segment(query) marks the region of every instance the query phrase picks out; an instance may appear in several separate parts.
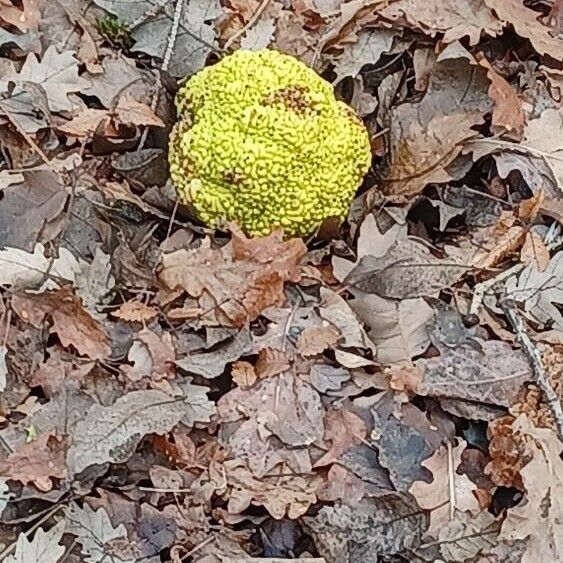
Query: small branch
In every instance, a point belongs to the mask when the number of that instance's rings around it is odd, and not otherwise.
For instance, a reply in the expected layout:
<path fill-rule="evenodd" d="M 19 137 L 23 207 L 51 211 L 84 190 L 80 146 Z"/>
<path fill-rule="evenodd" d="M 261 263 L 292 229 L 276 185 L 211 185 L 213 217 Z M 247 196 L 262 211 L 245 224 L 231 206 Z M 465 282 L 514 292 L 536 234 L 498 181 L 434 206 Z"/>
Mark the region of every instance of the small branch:
<path fill-rule="evenodd" d="M 167 46 L 163 60 L 162 67 L 162 71 L 167 72 L 173 52 L 174 47 L 178 33 L 180 22 L 185 0 L 177 0 L 174 13 L 173 21 L 170 32 L 168 38 Z"/>
<path fill-rule="evenodd" d="M 168 70 L 179 30 L 180 22 L 185 0 L 177 0 L 175 7 L 172 25 L 167 40 L 167 44 L 161 67 L 161 72 L 167 72 Z M 157 72 L 157 77 L 156 87 L 151 102 L 151 110 L 156 113 L 160 92 L 162 88 L 162 82 L 161 73 Z M 140 150 L 144 147 L 148 135 L 149 127 L 145 127 L 142 133 L 139 143 L 138 150 Z"/>
<path fill-rule="evenodd" d="M 456 509 L 456 497 L 455 476 L 453 454 L 453 450 L 451 442 L 448 439 L 446 442 L 447 451 L 448 467 L 448 478 L 449 500 L 449 506 L 450 508 L 449 519 L 454 521 Z"/>
<path fill-rule="evenodd" d="M 256 11 L 244 26 L 240 29 L 232 34 L 227 40 L 224 45 L 224 50 L 228 50 L 231 46 L 237 39 L 243 35 L 250 29 L 254 26 L 264 12 L 270 1 L 271 0 L 262 0 Z"/>
<path fill-rule="evenodd" d="M 524 268 L 523 263 L 518 263 L 500 274 L 499 275 L 484 282 L 477 284 L 474 289 L 474 293 L 471 305 L 469 311 L 469 315 L 477 315 L 485 296 L 493 287 L 511 276 L 519 274 Z"/>
<path fill-rule="evenodd" d="M 32 149 L 40 158 L 49 169 L 58 175 L 58 172 L 53 165 L 51 161 L 47 156 L 26 131 L 20 125 L 14 117 L 8 111 L 4 111 L 4 113 L 7 118 L 17 131 L 24 139 Z"/>
<path fill-rule="evenodd" d="M 59 504 L 45 511 L 45 515 L 37 522 L 30 528 L 26 531 L 22 532 L 27 539 L 30 535 L 44 523 L 57 513 L 63 506 L 63 504 Z M 17 539 L 4 549 L 0 554 L 0 561 L 4 561 L 5 557 L 15 550 L 17 543 Z"/>
<path fill-rule="evenodd" d="M 520 315 L 518 314 L 515 302 L 506 296 L 506 290 L 503 288 L 497 291 L 499 304 L 516 334 L 516 338 L 527 358 L 534 376 L 534 381 L 542 391 L 553 416 L 560 440 L 563 441 L 563 410 L 558 396 L 551 385 L 541 358 L 540 352 L 527 333 L 524 323 Z"/>
<path fill-rule="evenodd" d="M 143 487 L 141 486 L 137 488 L 142 492 L 165 493 L 190 493 L 194 491 L 189 488 L 163 488 Z"/>

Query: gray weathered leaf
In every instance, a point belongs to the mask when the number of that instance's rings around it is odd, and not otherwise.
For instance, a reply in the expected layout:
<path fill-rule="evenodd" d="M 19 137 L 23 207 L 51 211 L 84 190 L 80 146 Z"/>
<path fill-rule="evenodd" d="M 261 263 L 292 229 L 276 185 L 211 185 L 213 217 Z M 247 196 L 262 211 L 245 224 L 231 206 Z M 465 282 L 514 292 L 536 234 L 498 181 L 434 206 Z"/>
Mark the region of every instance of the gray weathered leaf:
<path fill-rule="evenodd" d="M 484 227 L 492 224 L 498 219 L 503 207 L 499 201 L 490 198 L 489 194 L 476 191 L 465 186 L 456 187 L 448 186 L 443 191 L 441 195 L 444 202 L 464 213 L 464 217 L 465 223 L 469 226 Z"/>
<path fill-rule="evenodd" d="M 532 321 L 540 325 L 551 325 L 554 329 L 563 331 L 563 316 L 558 305 L 563 304 L 563 251 L 560 251 L 552 257 L 545 271 L 540 272 L 532 266 L 528 266 L 517 275 L 511 276 L 506 282 L 507 295 L 516 302 L 524 305 L 524 314 Z"/>
<path fill-rule="evenodd" d="M 82 547 L 82 553 L 85 557 L 84 561 L 88 563 L 100 563 L 104 561 L 118 563 L 127 563 L 114 555 L 109 554 L 105 548 L 105 544 L 111 540 L 119 538 L 127 539 L 127 533 L 124 523 L 114 528 L 108 515 L 104 508 L 100 508 L 96 511 L 86 504 L 81 508 L 74 502 L 69 505 L 66 511 L 67 526 L 65 532 L 76 536 Z M 135 563 L 135 559 L 126 562 Z"/>
<path fill-rule="evenodd" d="M 117 55 L 113 56 L 106 56 L 102 62 L 103 74 L 93 75 L 89 78 L 90 86 L 82 90 L 84 94 L 97 97 L 106 108 L 113 110 L 121 96 L 128 95 L 138 101 L 150 104 L 153 95 L 156 80 L 153 74 L 143 69 L 137 68 L 133 62 L 125 57 Z"/>
<path fill-rule="evenodd" d="M 176 361 L 176 365 L 187 372 L 197 374 L 209 379 L 217 377 L 223 373 L 228 363 L 238 360 L 243 354 L 248 352 L 251 344 L 251 339 L 248 329 L 243 329 L 231 340 L 225 343 L 213 351 L 196 354 L 192 353 L 182 359 Z"/>
<path fill-rule="evenodd" d="M 395 243 L 384 256 L 378 257 L 367 255 L 363 256 L 343 282 L 347 285 L 359 289 L 363 292 L 378 295 L 385 298 L 401 300 L 433 295 L 456 282 L 467 271 L 467 266 L 456 263 L 452 260 L 435 258 L 425 247 L 410 240 L 400 240 Z"/>
<path fill-rule="evenodd" d="M 76 285 L 77 293 L 81 299 L 84 306 L 95 318 L 100 318 L 99 306 L 107 302 L 107 297 L 115 285 L 115 279 L 111 272 L 110 254 L 105 254 L 100 248 L 96 248 L 92 262 L 90 264 L 84 263 L 82 268 L 76 279 Z"/>
<path fill-rule="evenodd" d="M 409 496 L 398 493 L 389 493 L 379 495 L 369 500 L 363 500 L 355 506 L 324 506 L 316 517 L 304 517 L 305 527 L 316 540 L 316 545 L 322 555 L 330 561 L 339 562 L 359 562 L 378 561 L 380 556 L 396 554 L 420 543 L 421 537 L 428 524 L 428 517 Z"/>
<path fill-rule="evenodd" d="M 460 563 L 470 560 L 483 552 L 495 546 L 500 527 L 500 521 L 497 521 L 491 513 L 484 511 L 475 516 L 468 512 L 460 513 L 439 531 L 438 545 L 442 555 L 447 562 Z"/>
<path fill-rule="evenodd" d="M 423 372 L 423 381 L 417 392 L 422 395 L 463 399 L 505 406 L 510 406 L 519 394 L 521 385 L 532 378 L 530 367 L 522 351 L 514 349 L 504 341 L 479 341 L 481 351 L 472 346 L 460 346 L 456 348 L 443 348 L 440 357 L 416 360 L 416 366 Z"/>
<path fill-rule="evenodd" d="M 95 0 L 95 4 L 117 16 L 120 21 L 129 24 L 149 17 L 151 13 L 156 12 L 158 13 L 169 0 Z"/>
<path fill-rule="evenodd" d="M 325 393 L 330 390 L 339 390 L 344 382 L 350 380 L 350 374 L 348 370 L 341 368 L 335 367 L 325 364 L 316 364 L 311 367 L 310 375 L 309 375 L 311 384 L 321 393 Z"/>
<path fill-rule="evenodd" d="M 58 234 L 62 219 L 62 213 L 68 197 L 61 177 L 53 171 L 45 169 L 24 171 L 22 180 L 11 185 L 2 191 L 2 199 L 0 203 L 0 246 L 11 246 L 31 251 L 37 242 L 46 243 Z M 50 228 L 46 234 L 43 228 L 48 224 Z"/>
<path fill-rule="evenodd" d="M 41 49 L 41 44 L 37 32 L 29 31 L 25 33 L 20 33 L 18 34 L 12 33 L 3 28 L 0 28 L 0 46 L 10 43 L 14 43 L 16 45 L 25 53 L 31 52 L 31 51 L 40 53 Z"/>
<path fill-rule="evenodd" d="M 464 213 L 464 209 L 459 207 L 455 207 L 441 200 L 434 200 L 428 199 L 429 203 L 438 209 L 439 216 L 440 220 L 439 229 L 440 231 L 444 231 L 448 224 L 450 220 Z"/>
<path fill-rule="evenodd" d="M 513 170 L 519 171 L 531 190 L 535 192 L 540 189 L 544 189 L 550 197 L 560 197 L 563 189 L 563 149 L 560 144 L 553 140 L 560 138 L 563 127 L 563 116 L 560 109 L 546 108 L 538 118 L 532 120 L 525 126 L 523 139 L 521 143 L 517 143 L 496 139 L 480 139 L 467 142 L 465 150 L 472 151 L 474 159 L 493 153 L 500 176 L 504 178 Z"/>
<path fill-rule="evenodd" d="M 94 405 L 83 419 L 76 424 L 72 430 L 72 442 L 67 455 L 69 472 L 75 475 L 91 465 L 109 462 L 122 462 L 127 460 L 133 453 L 137 445 L 146 434 L 169 432 L 188 412 L 189 396 L 173 397 L 160 390 L 142 390 L 129 393 L 119 398 L 110 406 Z"/>
<path fill-rule="evenodd" d="M 0 91 L 5 90 L 5 94 L 0 101 L 0 109 L 14 122 L 22 128 L 25 132 L 33 134 L 42 129 L 49 127 L 52 121 L 47 96 L 45 91 L 40 85 L 24 80 L 9 85 L 0 83 Z"/>
<path fill-rule="evenodd" d="M 45 52 L 40 62 L 34 53 L 29 54 L 20 72 L 6 75 L 2 79 L 17 82 L 27 81 L 41 86 L 46 94 L 50 110 L 56 112 L 72 110 L 72 105 L 67 94 L 80 91 L 89 85 L 88 81 L 78 75 L 78 62 L 73 51 L 65 51 L 59 54 L 54 46 L 49 46 Z"/>
<path fill-rule="evenodd" d="M 59 258 L 49 259 L 44 254 L 45 250 L 42 244 L 37 243 L 32 253 L 17 248 L 7 247 L 0 251 L 0 284 L 9 286 L 16 290 L 30 288 L 44 281 L 43 288 L 57 287 L 56 283 L 49 278 L 49 276 L 74 282 L 75 275 L 79 271 L 80 265 L 74 256 L 64 247 L 59 248 Z"/>
<path fill-rule="evenodd" d="M 407 492 L 414 481 L 429 479 L 431 474 L 420 463 L 431 456 L 440 445 L 443 437 L 433 428 L 423 412 L 413 405 L 407 404 L 400 405 L 395 403 L 391 394 L 387 394 L 371 408 L 374 421 L 374 429 L 372 433 L 372 440 L 377 445 L 379 453 L 379 459 L 382 466 L 388 469 L 391 480 L 396 489 L 401 492 Z"/>
<path fill-rule="evenodd" d="M 214 403 L 208 399 L 207 395 L 210 388 L 200 385 L 191 384 L 192 378 L 184 378 L 178 385 L 186 398 L 184 417 L 180 420 L 187 426 L 192 426 L 196 422 L 209 422 L 215 407 Z"/>
<path fill-rule="evenodd" d="M 263 15 L 246 33 L 241 42 L 241 48 L 251 50 L 260 50 L 268 47 L 274 36 L 276 29 L 276 20 L 274 15 Z"/>
<path fill-rule="evenodd" d="M 447 304 L 443 301 L 436 299 L 431 303 L 435 312 L 433 321 L 428 324 L 428 332 L 433 345 L 440 351 L 445 347 L 455 348 L 464 344 L 471 344 L 476 335 L 475 327 L 469 329 L 464 325 L 462 317 L 457 309 Z M 474 344 L 478 347 L 478 342 Z"/>
<path fill-rule="evenodd" d="M 394 39 L 400 32 L 396 30 L 382 28 L 365 30 L 359 33 L 358 41 L 345 50 L 342 55 L 336 62 L 334 70 L 337 75 L 337 82 L 348 76 L 355 77 L 365 64 L 376 64 L 379 60 L 382 54 L 390 50 Z"/>
<path fill-rule="evenodd" d="M 41 527 L 36 531 L 31 542 L 24 533 L 20 533 L 16 545 L 14 554 L 7 557 L 3 563 L 57 563 L 65 551 L 65 547 L 59 544 L 64 532 L 65 524 L 63 520 L 46 532 Z"/>

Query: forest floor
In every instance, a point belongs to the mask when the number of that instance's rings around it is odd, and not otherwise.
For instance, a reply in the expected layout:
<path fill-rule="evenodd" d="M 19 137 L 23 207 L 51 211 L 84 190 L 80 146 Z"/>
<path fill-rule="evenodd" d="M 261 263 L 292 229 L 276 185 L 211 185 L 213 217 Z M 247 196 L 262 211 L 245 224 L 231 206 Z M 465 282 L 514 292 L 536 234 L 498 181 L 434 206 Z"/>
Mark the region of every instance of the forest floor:
<path fill-rule="evenodd" d="M 563 561 L 563 416 L 561 411 L 563 338 L 563 2 L 535 0 L 0 0 L 0 560 L 12 563 L 234 562 L 291 560 L 314 563 L 555 563 Z M 250 240 L 236 228 L 221 232 L 197 223 L 175 199 L 166 164 L 168 136 L 175 119 L 173 97 L 181 80 L 235 50 L 269 47 L 294 55 L 324 76 L 365 122 L 372 139 L 373 163 L 344 224 L 325 237 L 286 240 L 278 233 Z"/>

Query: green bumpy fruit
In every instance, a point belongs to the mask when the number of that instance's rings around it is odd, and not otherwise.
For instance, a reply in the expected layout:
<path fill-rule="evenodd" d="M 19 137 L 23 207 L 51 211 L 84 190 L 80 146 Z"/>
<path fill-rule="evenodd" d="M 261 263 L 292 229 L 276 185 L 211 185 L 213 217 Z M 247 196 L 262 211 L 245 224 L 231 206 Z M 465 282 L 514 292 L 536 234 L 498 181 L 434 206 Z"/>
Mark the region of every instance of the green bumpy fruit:
<path fill-rule="evenodd" d="M 351 200 L 369 167 L 371 160 L 369 136 L 363 124 L 350 107 L 335 98 L 332 86 L 304 64 L 292 57 L 273 50 L 250 51 L 240 50 L 192 76 L 178 93 L 176 99 L 179 119 L 171 134 L 169 156 L 171 177 L 181 202 L 191 206 L 203 222 L 213 226 L 222 221 L 235 221 L 248 235 L 265 235 L 279 227 L 289 236 L 305 236 L 315 231 L 327 217 L 344 218 L 347 214 Z"/>

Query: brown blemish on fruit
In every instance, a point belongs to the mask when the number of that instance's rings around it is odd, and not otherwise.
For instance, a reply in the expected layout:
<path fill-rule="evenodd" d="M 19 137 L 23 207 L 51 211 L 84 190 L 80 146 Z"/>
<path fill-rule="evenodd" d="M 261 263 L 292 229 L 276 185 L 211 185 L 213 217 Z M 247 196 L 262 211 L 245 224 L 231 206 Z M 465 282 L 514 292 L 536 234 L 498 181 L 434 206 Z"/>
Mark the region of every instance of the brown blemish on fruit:
<path fill-rule="evenodd" d="M 313 110 L 312 104 L 304 88 L 296 85 L 278 90 L 275 91 L 266 96 L 263 101 L 264 105 L 273 105 L 280 104 L 288 109 L 298 113 L 307 113 Z"/>

